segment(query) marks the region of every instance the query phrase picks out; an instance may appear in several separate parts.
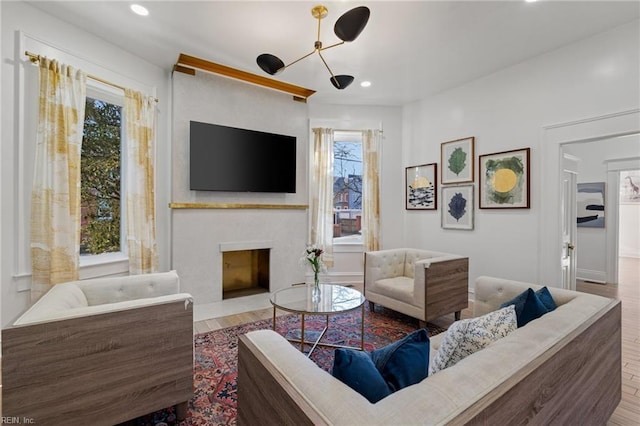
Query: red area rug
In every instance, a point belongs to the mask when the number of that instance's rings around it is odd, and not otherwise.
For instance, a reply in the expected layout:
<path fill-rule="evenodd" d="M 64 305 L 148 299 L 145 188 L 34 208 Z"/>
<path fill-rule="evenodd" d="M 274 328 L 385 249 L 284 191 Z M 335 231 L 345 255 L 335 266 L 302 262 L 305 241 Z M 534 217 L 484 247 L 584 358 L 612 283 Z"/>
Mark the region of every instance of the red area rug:
<path fill-rule="evenodd" d="M 272 329 L 272 320 L 269 319 L 200 334 L 195 336 L 194 397 L 190 400 L 187 420 L 179 423 L 175 420 L 175 412 L 172 408 L 148 415 L 128 423 L 135 425 L 171 426 L 210 425 L 236 425 L 237 347 L 238 336 L 254 330 Z M 366 303 L 365 314 L 365 350 L 370 351 L 396 341 L 418 328 L 417 320 L 389 310 L 377 307 L 375 312 L 370 312 Z M 331 316 L 328 330 L 322 341 L 352 346 L 360 346 L 360 310 L 348 313 Z M 310 358 L 320 367 L 330 372 L 333 364 L 333 348 L 317 347 Z M 285 315 L 277 318 L 277 331 L 283 334 L 299 332 L 300 322 L 300 315 Z M 325 316 L 306 316 L 305 334 L 311 330 L 321 331 L 325 324 Z M 445 329 L 431 324 L 426 324 L 430 336 L 440 333 Z"/>

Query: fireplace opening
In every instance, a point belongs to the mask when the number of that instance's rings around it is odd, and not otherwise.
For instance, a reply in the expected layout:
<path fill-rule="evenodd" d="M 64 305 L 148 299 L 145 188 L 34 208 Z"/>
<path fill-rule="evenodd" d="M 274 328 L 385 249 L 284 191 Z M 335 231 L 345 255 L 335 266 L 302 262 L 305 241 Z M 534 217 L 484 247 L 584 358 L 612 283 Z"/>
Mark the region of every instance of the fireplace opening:
<path fill-rule="evenodd" d="M 223 272 L 222 276 L 223 292 L 223 300 L 233 298 L 269 292 L 269 257 L 270 249 L 254 249 L 250 250 L 245 250 L 227 251 L 223 252 Z"/>

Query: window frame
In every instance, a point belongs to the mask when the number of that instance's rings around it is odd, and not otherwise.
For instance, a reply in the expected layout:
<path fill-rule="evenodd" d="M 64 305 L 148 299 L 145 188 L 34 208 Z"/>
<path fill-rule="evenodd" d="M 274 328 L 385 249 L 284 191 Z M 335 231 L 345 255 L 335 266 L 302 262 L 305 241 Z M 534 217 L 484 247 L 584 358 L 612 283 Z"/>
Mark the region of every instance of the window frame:
<path fill-rule="evenodd" d="M 80 279 L 91 278 L 101 276 L 128 272 L 129 268 L 129 261 L 127 249 L 126 228 L 126 175 L 125 171 L 127 166 L 126 146 L 126 120 L 124 112 L 125 97 L 122 91 L 101 83 L 87 80 L 86 97 L 96 99 L 122 107 L 121 124 L 120 168 L 121 166 L 120 189 L 121 198 L 120 213 L 120 251 L 107 253 L 79 255 L 79 259 Z"/>

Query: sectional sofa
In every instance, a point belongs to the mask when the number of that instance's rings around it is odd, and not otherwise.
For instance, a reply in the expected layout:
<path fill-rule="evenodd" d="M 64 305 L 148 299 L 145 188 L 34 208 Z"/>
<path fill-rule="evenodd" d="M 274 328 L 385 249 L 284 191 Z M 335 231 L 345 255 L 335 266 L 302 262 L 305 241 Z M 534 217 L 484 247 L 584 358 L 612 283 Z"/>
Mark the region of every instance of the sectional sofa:
<path fill-rule="evenodd" d="M 317 366 L 278 334 L 269 330 L 254 331 L 239 338 L 238 400 L 238 424 L 359 425 L 421 424 L 426 425 L 457 424 L 511 425 L 520 424 L 605 424 L 621 399 L 621 306 L 619 301 L 598 296 L 554 288 L 549 288 L 558 307 L 457 363 L 413 385 L 400 390 L 374 404 Z M 479 316 L 495 310 L 528 288 L 539 290 L 539 285 L 481 276 L 475 283 L 474 316 Z M 436 351 L 443 337 L 444 333 L 431 338 L 431 352 Z"/>

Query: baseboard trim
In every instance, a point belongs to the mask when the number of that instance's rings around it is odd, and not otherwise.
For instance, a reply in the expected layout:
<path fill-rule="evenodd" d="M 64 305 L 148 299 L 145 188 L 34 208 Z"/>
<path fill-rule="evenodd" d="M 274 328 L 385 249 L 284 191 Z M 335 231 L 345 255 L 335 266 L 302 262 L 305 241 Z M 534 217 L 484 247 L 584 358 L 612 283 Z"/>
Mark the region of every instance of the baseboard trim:
<path fill-rule="evenodd" d="M 600 271 L 581 269 L 577 269 L 576 274 L 576 278 L 580 280 L 604 284 L 606 283 L 606 274 L 604 271 Z"/>

